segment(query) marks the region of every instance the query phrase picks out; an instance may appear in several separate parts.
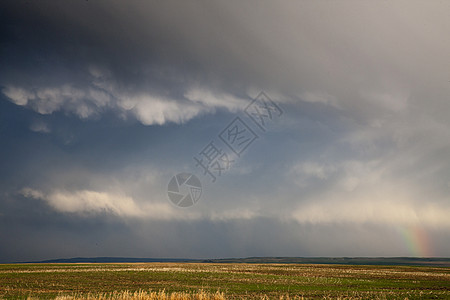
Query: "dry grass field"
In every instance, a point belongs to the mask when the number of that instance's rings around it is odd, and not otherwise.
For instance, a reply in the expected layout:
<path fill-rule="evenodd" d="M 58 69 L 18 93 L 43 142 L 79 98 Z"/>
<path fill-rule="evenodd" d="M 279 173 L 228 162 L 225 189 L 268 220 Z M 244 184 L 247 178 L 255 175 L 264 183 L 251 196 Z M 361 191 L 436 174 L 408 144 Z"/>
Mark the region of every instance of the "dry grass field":
<path fill-rule="evenodd" d="M 9 299 L 31 299 L 35 298 L 60 299 L 240 299 L 244 298 L 265 299 L 450 299 L 450 268 L 438 267 L 315 265 L 283 264 L 217 264 L 195 263 L 142 263 L 123 264 L 20 264 L 0 265 L 0 298 Z"/>

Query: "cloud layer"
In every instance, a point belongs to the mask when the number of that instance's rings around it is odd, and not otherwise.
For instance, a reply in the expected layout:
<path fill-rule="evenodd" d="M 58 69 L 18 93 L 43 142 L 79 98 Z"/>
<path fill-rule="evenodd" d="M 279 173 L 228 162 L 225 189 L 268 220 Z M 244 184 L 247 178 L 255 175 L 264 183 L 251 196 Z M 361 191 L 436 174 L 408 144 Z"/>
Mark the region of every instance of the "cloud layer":
<path fill-rule="evenodd" d="M 0 5 L 0 136 L 2 146 L 0 150 L 0 224 L 14 224 L 0 232 L 0 238 L 15 246 L 0 251 L 4 261 L 33 257 L 97 255 L 164 256 L 200 257 L 274 255 L 411 255 L 401 242 L 398 232 L 403 228 L 418 227 L 427 234 L 432 255 L 445 255 L 450 249 L 449 237 L 450 147 L 450 69 L 449 2 L 410 1 L 382 2 L 253 1 L 247 2 L 98 1 L 58 3 L 3 1 Z M 217 135 L 238 115 L 260 136 L 214 185 L 192 159 L 212 140 L 225 149 Z M 204 187 L 201 201 L 190 209 L 180 210 L 169 202 L 166 195 L 168 180 L 179 172 L 192 172 L 200 178 Z M 284 114 L 262 132 L 242 111 L 262 89 L 283 108 Z M 73 252 L 56 246 L 58 239 L 73 237 Z M 13 251 L 39 243 L 37 253 Z M 124 247 L 137 239 L 135 250 Z M 93 246 L 98 239 L 105 243 L 99 249 Z M 54 253 L 44 245 L 54 245 Z"/>

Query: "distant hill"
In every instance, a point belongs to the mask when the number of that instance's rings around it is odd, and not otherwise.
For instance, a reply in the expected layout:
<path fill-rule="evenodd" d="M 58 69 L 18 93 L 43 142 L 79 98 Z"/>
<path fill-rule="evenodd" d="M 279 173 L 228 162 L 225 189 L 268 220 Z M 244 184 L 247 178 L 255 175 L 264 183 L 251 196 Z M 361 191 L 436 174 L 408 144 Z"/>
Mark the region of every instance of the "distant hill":
<path fill-rule="evenodd" d="M 301 264 L 332 264 L 355 265 L 389 265 L 422 266 L 437 266 L 450 267 L 450 258 L 429 258 L 407 257 L 248 257 L 250 258 L 213 259 L 202 262 L 221 263 L 277 263 L 284 264 L 288 263 Z"/>
<path fill-rule="evenodd" d="M 259 257 L 237 258 L 211 259 L 184 259 L 162 258 L 140 258 L 118 257 L 98 257 L 90 258 L 76 257 L 78 258 L 54 259 L 28 263 L 138 263 L 161 262 L 175 262 L 198 263 L 277 263 L 284 264 L 288 263 L 297 264 L 332 264 L 355 265 L 393 265 L 416 266 L 429 266 L 450 267 L 450 258 L 429 258 L 407 257 Z"/>
<path fill-rule="evenodd" d="M 91 258 L 78 257 L 74 258 L 67 258 L 47 260 L 35 262 L 33 263 L 134 263 L 165 262 L 189 262 L 194 261 L 189 259 L 183 259 L 161 258 L 140 258 L 118 257 L 95 257 Z"/>

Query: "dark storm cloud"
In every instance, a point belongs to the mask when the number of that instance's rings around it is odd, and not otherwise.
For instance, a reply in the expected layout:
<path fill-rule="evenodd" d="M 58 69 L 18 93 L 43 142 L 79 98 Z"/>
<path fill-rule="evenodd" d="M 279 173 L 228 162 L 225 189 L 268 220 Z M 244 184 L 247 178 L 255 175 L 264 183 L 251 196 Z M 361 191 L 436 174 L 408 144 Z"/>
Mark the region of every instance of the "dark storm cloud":
<path fill-rule="evenodd" d="M 420 226 L 429 233 L 435 256 L 450 250 L 448 241 L 450 173 L 449 71 L 448 3 L 400 2 L 396 3 L 288 1 L 281 3 L 268 2 L 82 1 L 51 2 L 3 1 L 0 5 L 0 135 L 1 239 L 11 241 L 0 246 L 2 261 L 88 255 L 175 256 L 202 257 L 268 255 L 408 255 L 403 245 L 398 243 L 398 228 Z M 251 124 L 241 111 L 262 89 L 282 107 L 285 113 L 250 147 L 223 178 L 213 185 L 191 159 L 238 115 Z M 180 171 L 197 173 L 205 188 L 201 202 L 189 210 L 179 210 L 167 201 L 166 189 L 169 178 Z"/>
<path fill-rule="evenodd" d="M 88 118 L 110 109 L 117 110 L 123 114 L 129 111 L 145 124 L 172 122 L 183 122 L 203 112 L 209 112 L 217 107 L 236 109 L 239 100 L 231 96 L 215 99 L 213 94 L 228 92 L 246 97 L 243 90 L 244 84 L 234 74 L 242 74 L 231 63 L 228 41 L 220 42 L 227 34 L 227 29 L 218 24 L 204 28 L 204 22 L 212 21 L 219 12 L 216 7 L 199 3 L 189 5 L 178 3 L 134 3 L 124 4 L 120 2 L 77 3 L 57 4 L 49 2 L 35 3 L 23 3 L 11 2 L 6 4 L 2 20 L 4 26 L 2 63 L 4 67 L 0 78 L 4 94 L 17 104 L 26 105 L 41 113 L 46 114 L 61 110 L 69 111 L 83 118 Z M 200 41 L 212 41 L 206 45 L 200 45 Z M 231 90 L 229 84 L 240 88 Z"/>

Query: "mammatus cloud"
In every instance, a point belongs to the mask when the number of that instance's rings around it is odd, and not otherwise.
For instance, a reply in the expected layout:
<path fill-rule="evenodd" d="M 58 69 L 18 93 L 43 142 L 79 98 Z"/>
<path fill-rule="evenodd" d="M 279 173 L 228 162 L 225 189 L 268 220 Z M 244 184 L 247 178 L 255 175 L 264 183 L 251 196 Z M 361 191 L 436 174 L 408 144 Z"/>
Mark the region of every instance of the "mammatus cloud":
<path fill-rule="evenodd" d="M 225 109 L 231 111 L 236 111 L 245 107 L 247 99 L 240 99 L 225 93 L 216 95 L 210 91 L 199 89 L 192 89 L 186 92 L 185 98 L 178 100 L 150 94 L 128 94 L 119 92 L 110 84 L 102 83 L 93 85 L 85 89 L 76 88 L 68 84 L 61 87 L 30 89 L 13 86 L 8 86 L 3 89 L 3 94 L 9 98 L 15 104 L 30 108 L 41 114 L 49 114 L 59 111 L 74 114 L 83 119 L 101 115 L 104 111 L 117 111 L 118 115 L 122 117 L 133 116 L 145 125 L 162 125 L 169 122 L 179 124 L 184 123 L 201 114 L 214 112 L 218 109 Z"/>
<path fill-rule="evenodd" d="M 81 89 L 75 88 L 70 85 L 63 85 L 62 87 L 40 88 L 34 90 L 30 89 L 12 86 L 8 86 L 3 89 L 3 94 L 9 98 L 14 103 L 18 105 L 28 107 L 41 114 L 50 114 L 56 111 L 64 110 L 75 114 L 81 118 L 87 118 L 97 113 L 103 108 L 109 105 L 110 101 L 111 101 L 110 96 L 100 90 L 90 89 L 86 91 Z"/>

